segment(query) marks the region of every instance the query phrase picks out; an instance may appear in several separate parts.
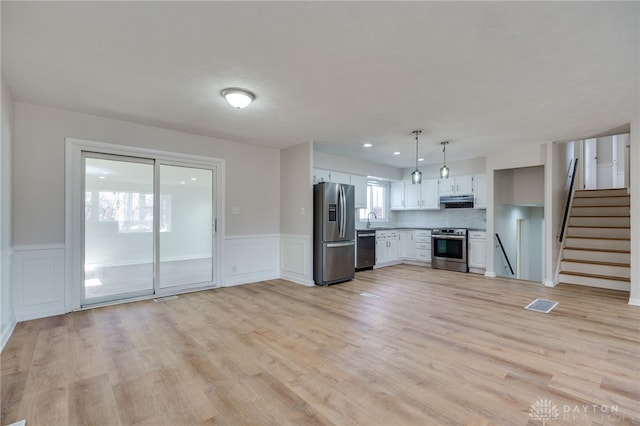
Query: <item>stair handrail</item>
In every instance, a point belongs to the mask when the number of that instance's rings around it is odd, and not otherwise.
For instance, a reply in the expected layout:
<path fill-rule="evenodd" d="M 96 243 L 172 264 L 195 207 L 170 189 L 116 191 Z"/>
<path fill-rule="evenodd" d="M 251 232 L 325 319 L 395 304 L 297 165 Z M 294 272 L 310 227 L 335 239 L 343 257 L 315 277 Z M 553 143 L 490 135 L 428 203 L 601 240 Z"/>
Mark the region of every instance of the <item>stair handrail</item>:
<path fill-rule="evenodd" d="M 495 236 L 498 242 L 499 246 L 506 261 L 508 267 L 511 273 L 511 275 L 515 275 L 507 254 L 502 243 L 498 233 L 495 233 Z"/>
<path fill-rule="evenodd" d="M 576 174 L 577 165 L 578 165 L 579 158 L 575 158 L 575 161 L 573 165 L 573 168 L 569 190 L 565 207 L 563 219 L 559 237 L 559 242 L 563 241 L 565 231 L 568 218 L 573 191 L 575 178 Z"/>

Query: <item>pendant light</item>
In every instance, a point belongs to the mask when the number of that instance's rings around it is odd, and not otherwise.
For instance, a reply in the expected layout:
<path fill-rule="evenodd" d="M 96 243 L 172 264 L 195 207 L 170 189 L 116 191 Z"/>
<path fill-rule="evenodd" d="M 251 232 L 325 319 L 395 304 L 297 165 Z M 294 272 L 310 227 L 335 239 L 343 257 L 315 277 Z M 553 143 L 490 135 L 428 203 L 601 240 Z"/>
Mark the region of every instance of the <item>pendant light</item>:
<path fill-rule="evenodd" d="M 411 173 L 412 183 L 415 184 L 421 184 L 422 178 L 422 173 L 418 168 L 418 137 L 422 130 L 415 130 L 411 133 L 415 134 L 416 144 L 416 166 L 415 170 Z"/>
<path fill-rule="evenodd" d="M 444 159 L 442 168 L 440 170 L 440 176 L 443 180 L 444 179 L 448 178 L 450 170 L 449 169 L 446 165 L 446 145 L 449 144 L 449 141 L 442 141 L 441 144 L 443 147 L 443 155 Z"/>
<path fill-rule="evenodd" d="M 247 90 L 238 88 L 228 88 L 221 91 L 221 95 L 227 100 L 227 102 L 235 108 L 240 109 L 247 107 L 255 98 L 254 94 Z"/>

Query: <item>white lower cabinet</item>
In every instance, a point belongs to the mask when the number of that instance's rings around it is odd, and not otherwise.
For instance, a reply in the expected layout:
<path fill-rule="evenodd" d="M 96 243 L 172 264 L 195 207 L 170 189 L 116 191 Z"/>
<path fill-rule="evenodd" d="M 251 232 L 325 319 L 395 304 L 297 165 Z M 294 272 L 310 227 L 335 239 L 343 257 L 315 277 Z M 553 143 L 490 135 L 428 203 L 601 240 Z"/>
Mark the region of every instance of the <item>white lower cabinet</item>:
<path fill-rule="evenodd" d="M 386 231 L 376 231 L 376 266 L 383 264 L 390 264 L 398 261 L 398 231 L 394 230 L 390 230 Z"/>
<path fill-rule="evenodd" d="M 431 230 L 420 230 L 402 229 L 400 230 L 390 230 L 376 231 L 376 267 L 387 266 L 404 262 L 431 263 Z"/>
<path fill-rule="evenodd" d="M 486 232 L 480 231 L 469 231 L 468 240 L 468 265 L 471 272 L 475 272 L 474 269 L 478 272 L 483 272 L 486 268 Z"/>
<path fill-rule="evenodd" d="M 421 262 L 431 263 L 431 230 L 414 230 L 415 254 L 415 260 Z"/>
<path fill-rule="evenodd" d="M 414 232 L 411 230 L 399 230 L 398 233 L 398 255 L 399 259 L 406 260 L 415 260 L 415 251 Z"/>

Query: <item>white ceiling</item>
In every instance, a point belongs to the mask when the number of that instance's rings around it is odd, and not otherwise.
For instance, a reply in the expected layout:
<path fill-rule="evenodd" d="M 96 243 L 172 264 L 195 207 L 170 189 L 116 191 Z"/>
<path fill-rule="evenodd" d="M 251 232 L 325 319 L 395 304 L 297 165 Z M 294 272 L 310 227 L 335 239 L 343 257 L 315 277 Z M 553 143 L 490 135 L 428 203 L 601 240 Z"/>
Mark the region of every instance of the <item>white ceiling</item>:
<path fill-rule="evenodd" d="M 426 164 L 441 162 L 440 140 L 450 140 L 446 158 L 451 161 L 481 156 L 506 144 L 572 140 L 623 126 L 638 117 L 640 60 L 640 2 L 18 2 L 2 1 L 2 74 L 18 100 L 253 144 L 280 148 L 314 140 L 316 149 L 399 167 L 411 167 L 415 160 L 414 128 L 423 130 L 419 145 Z M 225 87 L 246 87 L 257 95 L 256 101 L 245 110 L 233 110 L 218 93 Z M 362 148 L 364 142 L 372 143 L 374 148 Z"/>

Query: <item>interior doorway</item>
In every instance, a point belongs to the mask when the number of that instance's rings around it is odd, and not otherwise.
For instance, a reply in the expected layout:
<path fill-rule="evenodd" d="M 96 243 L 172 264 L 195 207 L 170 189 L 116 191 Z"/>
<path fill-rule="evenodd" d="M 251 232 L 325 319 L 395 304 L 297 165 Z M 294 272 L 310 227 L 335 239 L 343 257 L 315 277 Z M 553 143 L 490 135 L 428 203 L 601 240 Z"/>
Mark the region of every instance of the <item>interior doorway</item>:
<path fill-rule="evenodd" d="M 621 134 L 611 136 L 585 139 L 582 144 L 584 163 L 583 183 L 582 187 L 585 189 L 600 189 L 621 188 L 626 187 L 627 161 L 629 141 L 629 134 Z"/>

